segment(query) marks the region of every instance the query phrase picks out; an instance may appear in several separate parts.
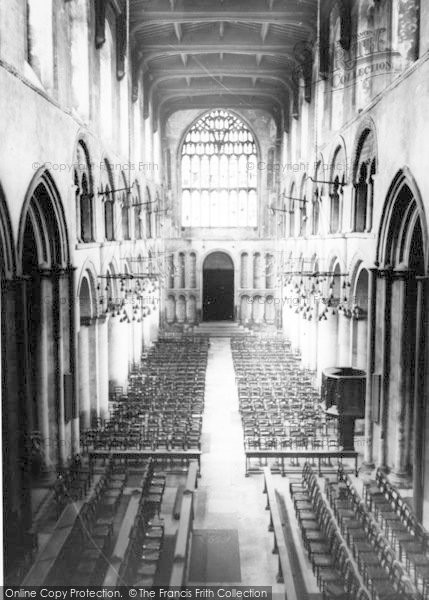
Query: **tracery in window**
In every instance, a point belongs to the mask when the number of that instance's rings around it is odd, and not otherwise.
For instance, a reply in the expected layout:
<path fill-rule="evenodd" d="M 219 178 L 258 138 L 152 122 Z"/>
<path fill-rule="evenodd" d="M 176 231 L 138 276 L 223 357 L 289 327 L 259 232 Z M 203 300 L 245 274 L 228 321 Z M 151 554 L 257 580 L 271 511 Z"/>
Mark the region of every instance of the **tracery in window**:
<path fill-rule="evenodd" d="M 198 120 L 186 135 L 182 149 L 181 173 L 182 181 L 182 227 L 255 227 L 257 223 L 257 202 L 256 147 L 252 133 L 241 120 L 229 112 L 221 110 L 214 110 Z"/>

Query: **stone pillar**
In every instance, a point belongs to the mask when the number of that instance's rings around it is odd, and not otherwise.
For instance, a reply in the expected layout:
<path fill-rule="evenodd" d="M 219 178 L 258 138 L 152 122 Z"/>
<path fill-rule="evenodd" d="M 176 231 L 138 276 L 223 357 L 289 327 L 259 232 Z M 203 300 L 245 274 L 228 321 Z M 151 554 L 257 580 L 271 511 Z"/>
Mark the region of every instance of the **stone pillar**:
<path fill-rule="evenodd" d="M 132 322 L 133 332 L 133 362 L 138 364 L 141 360 L 142 348 L 142 323 L 137 320 L 140 316 L 137 316 L 135 321 Z"/>
<path fill-rule="evenodd" d="M 33 401 L 31 393 L 31 375 L 29 353 L 27 306 L 27 281 L 24 279 L 2 280 L 0 296 L 0 311 L 1 329 L 0 344 L 3 360 L 1 365 L 3 389 L 7 391 L 3 398 L 3 410 L 7 417 L 3 422 L 3 446 L 7 451 L 4 456 L 3 469 L 3 477 L 7 484 L 3 489 L 4 507 L 6 514 L 16 513 L 17 519 L 13 525 L 26 531 L 31 525 L 32 514 L 31 507 L 31 457 L 30 453 L 31 441 L 30 434 L 34 430 L 33 417 Z"/>
<path fill-rule="evenodd" d="M 59 270 L 54 272 L 54 300 L 53 304 L 54 336 L 55 344 L 54 348 L 55 358 L 54 370 L 56 379 L 55 394 L 52 406 L 56 406 L 58 435 L 58 457 L 59 465 L 63 466 L 71 456 L 72 451 L 71 436 L 72 404 L 72 397 L 66 397 L 65 380 L 65 375 L 70 376 L 70 325 L 69 302 L 69 277 L 67 271 Z M 66 413 L 66 401 L 69 405 Z M 71 395 L 71 389 L 66 392 Z"/>
<path fill-rule="evenodd" d="M 343 312 L 340 312 L 338 316 L 338 347 L 337 366 L 346 367 L 350 366 L 350 327 L 351 323 L 350 319 L 345 316 Z"/>
<path fill-rule="evenodd" d="M 359 319 L 356 323 L 356 333 L 357 337 L 356 341 L 357 345 L 357 358 L 356 362 L 355 367 L 366 371 L 367 367 L 367 348 L 368 326 L 368 321 L 366 317 Z"/>
<path fill-rule="evenodd" d="M 407 395 L 405 391 L 405 376 L 404 335 L 414 332 L 406 332 L 405 313 L 406 289 L 406 272 L 402 273 L 395 272 L 396 277 L 393 282 L 392 293 L 392 312 L 393 318 L 391 324 L 392 331 L 390 384 L 390 392 L 389 399 L 392 403 L 391 408 L 397 407 L 396 413 L 397 417 L 396 440 L 388 440 L 393 442 L 395 450 L 394 462 L 392 472 L 392 480 L 398 484 L 407 479 L 407 453 L 406 448 L 408 432 L 406 424 L 407 405 L 406 407 Z"/>
<path fill-rule="evenodd" d="M 119 316 L 111 316 L 109 323 L 109 352 L 108 356 L 109 372 L 109 382 L 114 386 L 120 386 L 126 389 L 128 381 L 128 331 L 127 326 L 123 327 L 124 323 Z"/>
<path fill-rule="evenodd" d="M 86 323 L 86 319 L 82 319 L 80 328 L 78 334 L 78 384 L 80 412 L 80 422 L 83 429 L 89 428 L 91 424 L 90 415 L 90 395 L 89 372 L 89 339 L 88 332 L 89 328 Z"/>
<path fill-rule="evenodd" d="M 97 319 L 88 319 L 88 342 L 90 350 L 89 355 L 89 378 L 90 400 L 90 408 L 91 422 L 95 425 L 96 419 L 100 417 L 99 374 L 99 355 L 98 357 L 100 342 L 99 344 Z"/>
<path fill-rule="evenodd" d="M 301 366 L 305 369 L 309 368 L 309 348 L 310 344 L 309 335 L 309 321 L 305 319 L 301 316 L 300 319 L 300 338 L 301 360 Z"/>
<path fill-rule="evenodd" d="M 365 371 L 366 371 L 365 428 L 364 437 L 365 441 L 364 454 L 364 464 L 367 470 L 372 470 L 374 467 L 373 454 L 373 424 L 372 405 L 373 401 L 372 394 L 372 378 L 374 373 L 375 359 L 376 320 L 377 284 L 377 269 L 370 269 L 368 281 L 368 307 L 367 332 L 367 351 Z"/>
<path fill-rule="evenodd" d="M 427 327 L 425 316 L 427 313 L 427 302 L 428 278 L 418 279 L 416 321 L 416 350 L 414 380 L 414 411 L 413 420 L 414 440 L 413 473 L 413 491 L 414 511 L 419 521 L 423 520 L 423 509 L 425 476 L 424 472 L 425 462 L 425 434 L 427 430 L 427 416 L 425 413 L 425 402 L 427 386 L 427 374 L 425 378 L 422 374 L 427 372 L 427 344 L 425 327 Z"/>
<path fill-rule="evenodd" d="M 71 426 L 71 434 L 72 454 L 80 454 L 80 434 L 79 411 L 78 382 L 78 363 L 77 346 L 78 342 L 76 321 L 77 323 L 76 302 L 77 292 L 76 269 L 71 266 L 68 270 L 68 309 L 70 329 L 70 333 L 69 338 L 70 342 L 69 357 L 69 368 L 71 376 L 72 395 L 71 404 L 71 411 L 72 415 Z"/>
<path fill-rule="evenodd" d="M 100 417 L 104 419 L 108 417 L 109 387 L 108 348 L 108 323 L 106 315 L 102 314 L 97 318 L 98 340 L 98 392 L 100 413 Z"/>
<path fill-rule="evenodd" d="M 48 363 L 49 341 L 52 337 L 52 332 L 50 328 L 50 318 L 49 313 L 52 307 L 52 286 L 47 274 L 42 272 L 40 282 L 40 325 L 38 346 L 37 353 L 37 405 L 39 429 L 41 437 L 41 449 L 44 460 L 44 466 L 48 471 L 54 467 L 51 454 L 53 441 L 50 435 L 49 392 L 48 376 L 49 372 Z"/>
<path fill-rule="evenodd" d="M 318 311 L 316 306 L 312 309 L 311 316 L 312 314 L 312 319 L 309 324 L 309 369 L 316 372 L 317 366 L 317 357 L 318 335 Z"/>
<path fill-rule="evenodd" d="M 317 376 L 318 383 L 321 384 L 321 376 L 324 369 L 332 367 L 339 366 L 337 361 L 338 335 L 338 314 L 332 314 L 332 309 L 328 309 L 327 318 L 319 321 L 318 338 Z"/>
<path fill-rule="evenodd" d="M 391 307 L 392 300 L 391 295 L 392 282 L 390 273 L 386 273 L 379 285 L 382 297 L 377 299 L 381 302 L 380 311 L 381 319 L 379 335 L 380 335 L 380 342 L 379 347 L 381 355 L 381 369 L 382 383 L 380 397 L 380 414 L 379 437 L 378 466 L 385 470 L 387 466 L 387 446 L 386 441 L 387 429 L 389 393 L 389 365 L 390 341 Z"/>
<path fill-rule="evenodd" d="M 130 322 L 126 322 L 125 325 L 128 331 L 128 364 L 129 366 L 133 364 L 134 362 L 134 323 L 132 320 L 132 316 Z"/>

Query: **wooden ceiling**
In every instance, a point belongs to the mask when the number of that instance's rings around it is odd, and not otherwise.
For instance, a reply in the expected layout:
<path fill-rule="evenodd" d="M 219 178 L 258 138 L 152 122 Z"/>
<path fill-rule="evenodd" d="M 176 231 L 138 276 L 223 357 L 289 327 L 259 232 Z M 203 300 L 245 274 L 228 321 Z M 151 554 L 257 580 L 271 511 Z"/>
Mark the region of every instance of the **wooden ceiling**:
<path fill-rule="evenodd" d="M 130 39 L 138 77 L 143 77 L 145 97 L 152 98 L 158 112 L 167 115 L 182 108 L 210 108 L 214 107 L 233 108 L 266 108 L 277 118 L 288 118 L 288 111 L 297 81 L 303 47 L 314 40 L 317 21 L 317 0 L 130 0 Z"/>

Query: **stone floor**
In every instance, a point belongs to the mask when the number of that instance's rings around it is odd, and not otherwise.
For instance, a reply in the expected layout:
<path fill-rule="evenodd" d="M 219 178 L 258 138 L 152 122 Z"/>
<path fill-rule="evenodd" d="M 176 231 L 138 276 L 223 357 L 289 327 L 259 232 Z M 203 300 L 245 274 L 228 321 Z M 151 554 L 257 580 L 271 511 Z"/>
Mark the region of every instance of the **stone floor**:
<path fill-rule="evenodd" d="M 272 586 L 274 594 L 284 594 L 284 586 L 276 583 L 277 565 L 277 556 L 272 554 L 273 542 L 273 534 L 268 531 L 269 514 L 265 510 L 266 501 L 263 492 L 263 478 L 261 474 L 245 478 L 245 461 L 237 392 L 229 338 L 211 338 L 206 379 L 205 409 L 203 423 L 203 436 L 202 476 L 199 481 L 194 526 L 194 530 L 234 530 L 238 533 L 241 581 L 230 581 L 206 582 L 213 584 L 231 584 Z"/>

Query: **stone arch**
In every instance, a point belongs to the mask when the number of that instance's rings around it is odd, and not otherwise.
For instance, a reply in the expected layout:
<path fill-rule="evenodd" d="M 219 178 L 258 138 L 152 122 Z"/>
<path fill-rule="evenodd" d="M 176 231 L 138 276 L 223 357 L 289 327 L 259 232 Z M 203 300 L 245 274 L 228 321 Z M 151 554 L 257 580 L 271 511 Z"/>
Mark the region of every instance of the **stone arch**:
<path fill-rule="evenodd" d="M 389 189 L 383 210 L 377 245 L 377 263 L 380 267 L 380 277 L 377 282 L 377 316 L 381 321 L 377 334 L 376 344 L 385 344 L 385 359 L 383 363 L 383 383 L 381 395 L 381 425 L 383 429 L 383 439 L 379 461 L 393 470 L 393 480 L 401 481 L 405 477 L 413 476 L 417 515 L 421 516 L 423 509 L 423 491 L 422 458 L 425 454 L 423 430 L 425 426 L 425 408 L 422 399 L 427 397 L 427 383 L 420 373 L 424 371 L 428 344 L 424 314 L 428 305 L 427 288 L 419 278 L 426 275 L 428 246 L 427 221 L 419 189 L 409 169 L 405 168 L 397 173 Z"/>
<path fill-rule="evenodd" d="M 384 267 L 407 267 L 410 259 L 407 251 L 410 247 L 411 236 L 418 221 L 420 224 L 422 237 L 425 268 L 426 272 L 428 261 L 427 257 L 428 247 L 428 240 L 427 221 L 422 200 L 419 189 L 411 173 L 407 167 L 397 173 L 389 189 L 383 211 L 379 231 L 377 246 L 377 263 Z"/>
<path fill-rule="evenodd" d="M 33 248 L 36 254 L 33 259 L 33 264 L 41 268 L 65 268 L 69 263 L 69 242 L 65 217 L 61 199 L 53 179 L 47 170 L 36 176 L 29 187 L 21 214 L 18 239 L 18 259 L 19 271 L 22 272 L 24 256 L 24 246 L 28 234 L 33 240 Z"/>
<path fill-rule="evenodd" d="M 97 314 L 98 311 L 97 306 L 97 286 L 95 282 L 94 274 L 91 268 L 87 267 L 82 272 L 78 285 L 77 297 L 79 300 L 80 317 L 94 318 Z"/>
<path fill-rule="evenodd" d="M 67 422 L 76 418 L 75 397 L 75 384 L 71 377 L 73 363 L 72 350 L 75 342 L 72 333 L 74 313 L 73 274 L 69 264 L 69 246 L 67 230 L 61 199 L 51 175 L 45 170 L 36 175 L 30 185 L 21 213 L 18 242 L 18 272 L 26 277 L 26 292 L 22 310 L 27 323 L 26 342 L 27 353 L 25 357 L 28 384 L 26 414 L 28 431 L 37 430 L 41 435 L 41 461 L 45 469 L 55 468 L 65 462 L 72 451 L 71 428 L 66 429 Z"/>
<path fill-rule="evenodd" d="M 356 177 L 360 154 L 364 142 L 368 133 L 371 133 L 373 138 L 374 158 L 378 166 L 379 161 L 378 158 L 378 148 L 377 131 L 374 120 L 369 115 L 360 122 L 355 134 L 352 152 L 351 155 L 353 161 L 351 174 L 354 182 Z"/>

